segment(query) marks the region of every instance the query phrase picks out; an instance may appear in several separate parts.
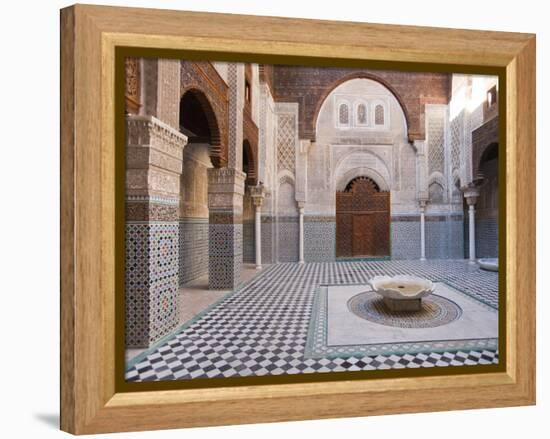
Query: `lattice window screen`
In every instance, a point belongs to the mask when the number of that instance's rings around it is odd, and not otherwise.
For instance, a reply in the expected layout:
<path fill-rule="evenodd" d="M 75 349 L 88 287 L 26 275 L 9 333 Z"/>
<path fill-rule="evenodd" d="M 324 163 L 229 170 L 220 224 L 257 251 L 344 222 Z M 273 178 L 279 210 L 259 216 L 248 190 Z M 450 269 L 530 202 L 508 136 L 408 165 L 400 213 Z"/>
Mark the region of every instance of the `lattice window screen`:
<path fill-rule="evenodd" d="M 287 169 L 294 173 L 295 163 L 295 136 L 296 124 L 294 115 L 290 114 L 280 114 L 278 117 L 277 142 L 278 170 Z"/>
<path fill-rule="evenodd" d="M 365 104 L 359 104 L 357 108 L 357 123 L 360 124 L 365 125 L 367 122 L 367 115 L 366 108 Z"/>
<path fill-rule="evenodd" d="M 340 104 L 339 109 L 339 124 L 344 125 L 348 125 L 349 123 L 349 108 L 347 104 Z"/>
<path fill-rule="evenodd" d="M 384 107 L 380 104 L 377 104 L 375 108 L 375 124 L 378 125 L 384 125 L 385 121 Z"/>
<path fill-rule="evenodd" d="M 462 142 L 463 142 L 462 135 L 463 114 L 462 112 L 452 120 L 450 124 L 451 155 L 451 162 L 452 170 L 460 170 L 460 153 Z"/>
<path fill-rule="evenodd" d="M 432 114 L 428 119 L 428 149 L 429 169 L 429 173 L 436 171 L 444 173 L 444 163 L 445 159 L 444 154 L 444 119 L 443 115 Z"/>

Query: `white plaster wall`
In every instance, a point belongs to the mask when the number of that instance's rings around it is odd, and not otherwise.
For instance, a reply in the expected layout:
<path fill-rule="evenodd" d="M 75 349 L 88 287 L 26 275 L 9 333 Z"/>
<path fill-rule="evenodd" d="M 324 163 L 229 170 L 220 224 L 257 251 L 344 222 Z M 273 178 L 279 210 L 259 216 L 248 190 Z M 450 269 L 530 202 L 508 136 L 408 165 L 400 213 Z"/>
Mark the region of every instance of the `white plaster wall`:
<path fill-rule="evenodd" d="M 274 202 L 277 188 L 276 173 L 276 117 L 274 100 L 270 92 L 269 87 L 265 84 L 260 84 L 259 89 L 258 97 L 259 117 L 258 123 L 259 133 L 258 160 L 258 179 L 264 184 L 266 191 L 266 198 L 263 204 L 262 211 L 265 213 L 274 213 L 276 209 Z"/>
<path fill-rule="evenodd" d="M 317 121 L 316 132 L 316 142 L 309 147 L 307 162 L 307 192 L 306 215 L 335 215 L 335 192 L 338 185 L 345 187 L 344 179 L 360 175 L 367 175 L 376 180 L 380 187 L 391 191 L 392 211 L 404 212 L 417 211 L 416 200 L 416 160 L 414 148 L 407 142 L 407 129 L 404 115 L 401 106 L 393 94 L 377 81 L 361 78 L 348 81 L 335 88 L 322 104 Z M 343 101 L 350 105 L 350 126 L 341 127 L 338 120 L 338 107 Z M 381 102 L 385 108 L 385 124 L 381 126 L 374 125 L 374 106 Z M 367 104 L 367 126 L 359 125 L 356 115 L 356 108 L 359 103 Z"/>
<path fill-rule="evenodd" d="M 226 62 L 212 62 L 212 63 L 214 67 L 227 84 L 228 82 L 228 66 Z"/>
<path fill-rule="evenodd" d="M 449 105 L 449 123 L 452 123 L 455 118 L 460 118 L 460 127 L 462 136 L 461 149 L 460 178 L 461 182 L 461 186 L 465 186 L 472 181 L 472 177 L 471 172 L 472 168 L 471 163 L 472 158 L 471 133 L 477 128 L 483 124 L 483 105 L 486 98 L 487 91 L 496 84 L 498 91 L 498 77 L 494 76 L 478 75 L 452 74 L 452 96 Z"/>

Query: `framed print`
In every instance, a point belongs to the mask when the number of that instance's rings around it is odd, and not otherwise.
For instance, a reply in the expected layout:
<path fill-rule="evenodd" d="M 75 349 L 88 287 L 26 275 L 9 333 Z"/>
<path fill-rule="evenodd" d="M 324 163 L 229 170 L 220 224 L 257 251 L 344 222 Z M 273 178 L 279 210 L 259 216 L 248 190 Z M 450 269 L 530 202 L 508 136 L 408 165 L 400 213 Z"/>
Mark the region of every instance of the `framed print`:
<path fill-rule="evenodd" d="M 75 434 L 534 404 L 535 389 L 535 36 L 522 34 L 77 5 L 61 11 L 61 193 L 62 429 Z"/>

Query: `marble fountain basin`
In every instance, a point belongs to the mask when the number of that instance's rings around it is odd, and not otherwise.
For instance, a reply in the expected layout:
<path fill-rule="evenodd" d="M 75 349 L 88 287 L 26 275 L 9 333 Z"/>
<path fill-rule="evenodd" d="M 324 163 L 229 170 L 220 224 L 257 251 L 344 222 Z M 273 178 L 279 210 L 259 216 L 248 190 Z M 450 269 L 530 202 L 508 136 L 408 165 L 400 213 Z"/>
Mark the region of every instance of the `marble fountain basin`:
<path fill-rule="evenodd" d="M 391 311 L 419 311 L 422 307 L 422 298 L 434 293 L 435 285 L 430 280 L 414 276 L 401 275 L 395 276 L 376 276 L 368 281 L 375 292 L 382 296 L 385 304 Z"/>
<path fill-rule="evenodd" d="M 498 258 L 482 258 L 478 260 L 480 267 L 480 268 L 485 270 L 492 271 L 498 271 Z"/>

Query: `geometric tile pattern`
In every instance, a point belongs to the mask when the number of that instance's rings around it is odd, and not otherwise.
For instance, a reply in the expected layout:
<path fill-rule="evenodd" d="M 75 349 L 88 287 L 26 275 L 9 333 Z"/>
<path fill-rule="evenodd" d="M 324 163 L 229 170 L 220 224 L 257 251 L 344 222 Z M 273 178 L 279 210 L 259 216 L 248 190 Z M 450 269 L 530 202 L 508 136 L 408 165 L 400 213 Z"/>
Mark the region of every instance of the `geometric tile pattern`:
<path fill-rule="evenodd" d="M 134 223 L 126 222 L 126 259 L 125 280 L 126 326 L 125 334 L 127 347 L 147 347 L 172 331 L 177 324 L 178 259 L 178 223 Z"/>
<path fill-rule="evenodd" d="M 295 118 L 295 114 L 278 114 L 277 137 L 277 155 L 278 159 L 277 163 L 279 171 L 285 169 L 289 170 L 294 173 L 295 165 L 295 139 L 296 133 Z"/>
<path fill-rule="evenodd" d="M 445 352 L 449 354 L 468 351 L 478 352 L 485 351 L 496 353 L 498 346 L 498 340 L 493 338 L 476 338 L 436 341 L 406 341 L 387 343 L 373 343 L 365 345 L 350 344 L 333 346 L 327 343 L 328 323 L 327 303 L 328 299 L 328 287 L 320 287 L 315 298 L 314 305 L 315 312 L 311 320 L 305 356 L 307 358 L 333 358 L 345 356 L 375 356 L 382 355 L 387 357 L 393 355 L 403 355 L 432 354 Z M 495 310 L 489 306 L 482 304 L 482 308 Z"/>
<path fill-rule="evenodd" d="M 208 273 L 208 237 L 209 229 L 208 218 L 186 218 L 179 221 L 179 285 L 181 286 Z"/>
<path fill-rule="evenodd" d="M 254 221 L 246 220 L 248 221 L 243 221 L 243 263 L 255 263 L 255 226 Z"/>
<path fill-rule="evenodd" d="M 427 113 L 428 120 L 427 129 L 429 174 L 436 172 L 444 173 L 445 156 L 444 143 L 445 113 L 442 112 L 430 111 L 428 116 L 428 110 Z"/>
<path fill-rule="evenodd" d="M 298 217 L 293 218 L 291 217 L 284 217 L 279 219 L 277 224 L 278 242 L 278 261 L 283 262 L 297 262 L 299 258 L 298 251 L 299 253 L 299 230 Z"/>
<path fill-rule="evenodd" d="M 464 114 L 462 110 L 450 123 L 450 132 L 451 154 L 451 165 L 453 171 L 460 170 L 460 151 L 462 142 L 463 134 L 463 120 Z"/>
<path fill-rule="evenodd" d="M 399 217 L 393 217 L 391 220 L 391 258 L 399 260 L 402 259 L 420 259 L 420 221 L 412 221 L 409 219 L 406 221 L 399 221 Z"/>
<path fill-rule="evenodd" d="M 445 325 L 450 323 L 457 319 L 462 313 L 462 309 L 454 302 L 441 296 L 434 294 L 422 299 L 422 309 L 413 313 L 405 311 L 389 311 L 385 305 L 384 300 L 380 295 L 372 291 L 368 291 L 356 295 L 349 300 L 348 304 L 349 310 L 358 316 L 369 321 L 383 325 L 404 328 L 430 328 Z"/>
<path fill-rule="evenodd" d="M 234 289 L 239 284 L 241 275 L 241 268 L 243 260 L 243 252 L 242 248 L 243 240 L 243 224 L 209 224 L 209 289 Z"/>
<path fill-rule="evenodd" d="M 333 221 L 312 221 L 312 217 L 306 217 L 306 220 L 304 224 L 304 259 L 308 262 L 331 262 L 335 260 L 335 253 L 336 245 L 335 241 L 336 235 L 336 223 Z"/>
<path fill-rule="evenodd" d="M 462 220 L 454 220 L 446 217 L 445 221 L 430 221 L 430 217 L 426 217 L 425 234 L 426 232 L 426 257 L 429 259 L 445 259 L 443 258 L 457 259 L 462 258 L 464 254 L 463 245 L 464 240 L 463 235 L 464 232 Z"/>
<path fill-rule="evenodd" d="M 476 257 L 481 258 L 493 257 L 494 258 L 498 257 L 498 222 L 497 218 L 481 218 L 476 220 Z"/>
<path fill-rule="evenodd" d="M 276 225 L 275 221 L 271 221 L 271 217 L 262 216 L 261 235 L 262 243 L 261 247 L 262 251 L 262 262 L 266 264 L 271 264 L 276 262 L 274 253 L 276 248 L 275 243 L 275 235 L 276 237 L 275 229 Z"/>
<path fill-rule="evenodd" d="M 214 304 L 198 318 L 184 325 L 169 338 L 128 363 L 126 377 L 127 381 L 180 380 L 198 378 L 309 373 L 482 364 L 498 363 L 497 349 L 479 346 L 453 351 L 433 351 L 429 349 L 413 354 L 379 354 L 369 355 L 362 353 L 314 358 L 306 357 L 309 325 L 313 314 L 316 292 L 321 284 L 340 285 L 364 283 L 375 275 L 409 274 L 425 277 L 435 282 L 443 282 L 493 308 L 498 309 L 498 273 L 481 270 L 463 260 L 398 261 L 393 260 L 296 264 L 290 263 L 272 265 L 250 281 Z"/>

